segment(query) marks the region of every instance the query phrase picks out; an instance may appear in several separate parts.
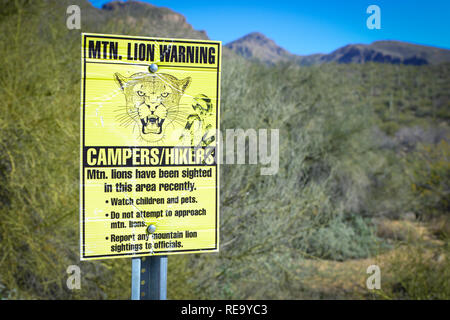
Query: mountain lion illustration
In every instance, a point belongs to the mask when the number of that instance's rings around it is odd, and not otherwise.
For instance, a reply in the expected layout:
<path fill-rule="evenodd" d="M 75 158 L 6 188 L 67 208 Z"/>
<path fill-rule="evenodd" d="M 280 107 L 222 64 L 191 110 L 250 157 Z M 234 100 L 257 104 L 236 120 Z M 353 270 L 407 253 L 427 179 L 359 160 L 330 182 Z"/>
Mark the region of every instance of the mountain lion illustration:
<path fill-rule="evenodd" d="M 114 73 L 115 80 L 125 95 L 126 101 L 126 116 L 121 117 L 122 124 L 128 125 L 134 123 L 139 127 L 140 136 L 144 141 L 151 142 L 157 142 L 164 138 L 164 131 L 167 126 L 174 121 L 181 121 L 179 113 L 179 107 L 180 99 L 191 82 L 190 76 L 180 81 L 174 76 L 163 73 L 150 73 L 142 72 L 133 74 L 129 77 L 125 77 L 118 73 Z"/>

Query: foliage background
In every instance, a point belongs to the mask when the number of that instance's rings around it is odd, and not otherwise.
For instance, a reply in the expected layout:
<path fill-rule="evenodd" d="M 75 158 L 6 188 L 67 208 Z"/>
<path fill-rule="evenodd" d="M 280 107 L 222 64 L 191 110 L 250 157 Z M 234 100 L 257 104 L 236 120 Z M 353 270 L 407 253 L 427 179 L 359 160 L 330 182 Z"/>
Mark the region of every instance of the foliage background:
<path fill-rule="evenodd" d="M 222 128 L 280 128 L 280 170 L 276 176 L 261 176 L 259 165 L 223 165 L 221 173 L 221 252 L 217 254 L 170 256 L 169 261 L 168 298 L 173 299 L 284 299 L 329 298 L 450 299 L 449 274 L 449 119 L 450 65 L 414 66 L 379 64 L 327 64 L 303 67 L 290 63 L 268 66 L 244 60 L 227 51 L 223 55 L 221 111 Z M 3 2 L 0 11 L 0 255 L 0 298 L 5 299 L 129 299 L 131 260 L 125 259 L 79 262 L 78 199 L 79 195 L 80 31 L 65 28 L 67 1 L 17 1 Z M 166 9 L 146 12 L 141 20 L 137 12 L 124 12 L 123 16 L 100 14 L 85 1 L 75 1 L 82 9 L 82 31 L 159 36 L 205 38 L 205 34 L 171 23 L 154 28 Z M 372 263 L 382 267 L 382 290 L 373 293 L 365 289 L 366 269 Z M 69 291 L 66 286 L 68 265 L 80 265 L 82 272 L 82 290 Z"/>

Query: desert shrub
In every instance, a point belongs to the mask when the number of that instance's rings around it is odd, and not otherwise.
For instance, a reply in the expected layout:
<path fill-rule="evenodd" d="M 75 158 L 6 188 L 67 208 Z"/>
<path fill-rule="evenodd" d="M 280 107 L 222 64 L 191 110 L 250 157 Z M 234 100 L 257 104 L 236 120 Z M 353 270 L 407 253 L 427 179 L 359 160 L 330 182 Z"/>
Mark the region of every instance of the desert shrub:
<path fill-rule="evenodd" d="M 405 245 L 391 260 L 383 270 L 388 270 L 387 276 L 382 279 L 382 294 L 380 297 L 391 299 L 402 299 L 429 300 L 433 299 L 448 300 L 450 297 L 450 282 L 445 280 L 450 278 L 450 268 L 449 251 L 448 242 L 445 246 L 433 247 L 421 241 L 420 243 Z"/>
<path fill-rule="evenodd" d="M 450 195 L 450 148 L 447 141 L 443 140 L 439 144 L 433 145 L 421 145 L 415 153 L 413 158 L 409 160 L 409 171 L 411 179 L 411 187 L 416 197 L 415 202 L 416 208 L 418 208 L 423 218 L 432 218 L 442 214 L 447 215 L 450 211 L 450 205 L 449 201 Z"/>
<path fill-rule="evenodd" d="M 362 218 L 357 216 L 349 219 L 351 221 L 343 221 L 340 219 L 331 220 L 328 224 L 312 230 L 303 236 L 298 238 L 299 248 L 305 247 L 305 251 L 309 254 L 326 259 L 341 261 L 349 259 L 362 258 L 368 257 L 380 249 L 378 244 L 382 241 L 375 236 L 373 226 Z"/>

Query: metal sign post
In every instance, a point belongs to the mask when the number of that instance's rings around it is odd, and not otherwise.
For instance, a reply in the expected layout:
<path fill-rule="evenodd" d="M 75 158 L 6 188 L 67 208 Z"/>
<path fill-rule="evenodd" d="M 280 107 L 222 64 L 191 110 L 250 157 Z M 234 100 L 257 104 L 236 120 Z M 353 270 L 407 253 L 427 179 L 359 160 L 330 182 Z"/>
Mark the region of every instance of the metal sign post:
<path fill-rule="evenodd" d="M 215 252 L 219 252 L 219 206 L 220 202 L 218 142 L 216 136 L 220 131 L 220 86 L 222 45 L 220 41 L 139 37 L 120 35 L 82 33 L 80 157 L 80 260 L 92 260 L 112 258 L 132 258 L 131 300 L 165 300 L 167 295 L 167 255 Z"/>
<path fill-rule="evenodd" d="M 167 256 L 148 256 L 150 257 L 132 258 L 132 274 L 131 297 L 132 300 L 166 300 L 167 294 Z"/>

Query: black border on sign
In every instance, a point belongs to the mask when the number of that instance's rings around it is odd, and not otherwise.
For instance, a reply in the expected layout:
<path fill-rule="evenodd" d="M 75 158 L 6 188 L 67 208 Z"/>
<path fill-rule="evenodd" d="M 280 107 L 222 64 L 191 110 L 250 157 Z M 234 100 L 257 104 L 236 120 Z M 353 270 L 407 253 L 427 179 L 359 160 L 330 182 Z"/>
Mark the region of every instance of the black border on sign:
<path fill-rule="evenodd" d="M 166 42 L 189 43 L 198 44 L 213 45 L 217 46 L 217 67 L 201 67 L 191 66 L 188 68 L 209 69 L 217 69 L 216 92 L 216 109 L 219 104 L 219 87 L 220 81 L 219 76 L 221 52 L 220 51 L 221 44 L 216 42 L 194 41 L 172 40 L 168 39 L 148 38 L 144 38 L 117 36 L 81 34 L 84 40 L 83 57 L 83 103 L 83 113 L 82 117 L 83 121 L 82 140 L 82 149 L 86 148 L 85 141 L 85 120 L 86 84 L 86 63 L 108 63 L 106 62 L 100 62 L 86 61 L 86 38 L 102 38 L 128 40 L 151 41 Z M 146 256 L 152 251 L 137 253 L 134 252 L 130 253 L 103 255 L 95 255 L 87 256 L 85 252 L 85 179 L 84 152 L 81 153 L 81 163 L 83 179 L 82 192 L 82 245 L 82 258 L 87 260 L 90 259 L 106 258 L 122 256 L 133 256 L 137 257 Z M 157 256 L 166 253 L 179 253 L 186 252 L 190 253 L 203 252 L 215 252 L 218 248 L 218 191 L 218 165 L 216 161 L 215 165 L 210 165 L 216 167 L 216 176 L 215 213 L 215 243 L 214 248 L 190 249 L 158 251 Z M 149 64 L 140 64 L 115 62 L 114 64 L 126 64 L 146 66 Z M 218 123 L 219 111 L 217 108 L 216 113 L 216 129 L 218 129 Z M 165 67 L 183 67 L 166 64 L 164 64 Z"/>

